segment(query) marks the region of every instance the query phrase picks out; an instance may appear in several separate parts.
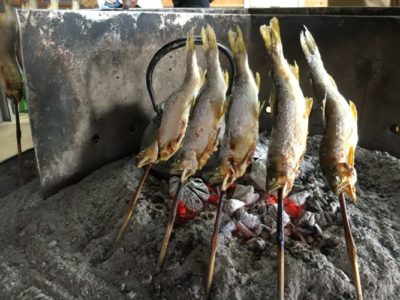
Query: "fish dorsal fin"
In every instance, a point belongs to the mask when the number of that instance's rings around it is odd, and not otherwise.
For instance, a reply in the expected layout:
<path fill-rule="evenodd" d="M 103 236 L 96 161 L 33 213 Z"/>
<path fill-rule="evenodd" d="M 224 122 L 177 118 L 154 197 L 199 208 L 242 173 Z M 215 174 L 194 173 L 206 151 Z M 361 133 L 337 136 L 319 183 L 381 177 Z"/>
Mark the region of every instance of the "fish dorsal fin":
<path fill-rule="evenodd" d="M 306 104 L 306 108 L 304 117 L 307 118 L 309 118 L 312 108 L 313 102 L 313 98 L 311 98 L 305 97 Z"/>
<path fill-rule="evenodd" d="M 220 121 L 224 115 L 228 108 L 228 101 L 227 102 L 226 99 L 221 107 L 220 112 L 219 110 L 219 115 L 216 116 L 218 122 L 219 121 Z"/>
<path fill-rule="evenodd" d="M 254 78 L 255 78 L 255 82 L 258 89 L 259 91 L 260 89 L 260 82 L 261 84 L 260 79 L 260 74 L 257 72 L 256 71 Z"/>
<path fill-rule="evenodd" d="M 355 148 L 354 146 L 350 146 L 348 157 L 348 164 L 352 166 L 354 166 L 355 160 Z"/>
<path fill-rule="evenodd" d="M 223 74 L 225 85 L 228 89 L 229 86 L 229 74 L 227 70 L 225 70 L 224 69 Z"/>
<path fill-rule="evenodd" d="M 297 80 L 299 80 L 299 68 L 295 60 L 293 65 L 290 65 L 292 71 Z"/>
<path fill-rule="evenodd" d="M 350 109 L 351 109 L 353 116 L 356 122 L 357 122 L 358 116 L 357 110 L 355 105 L 350 99 L 349 101 Z"/>
<path fill-rule="evenodd" d="M 331 82 L 334 86 L 337 90 L 337 86 L 335 81 L 331 75 L 328 75 Z"/>

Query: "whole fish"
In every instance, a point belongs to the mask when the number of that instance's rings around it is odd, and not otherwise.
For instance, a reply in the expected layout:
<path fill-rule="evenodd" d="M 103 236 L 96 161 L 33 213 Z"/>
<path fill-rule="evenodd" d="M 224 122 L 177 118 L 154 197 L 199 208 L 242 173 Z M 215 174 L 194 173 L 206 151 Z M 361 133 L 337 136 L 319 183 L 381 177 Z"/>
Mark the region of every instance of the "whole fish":
<path fill-rule="evenodd" d="M 212 27 L 209 24 L 206 29 L 202 28 L 201 34 L 207 62 L 207 78 L 203 89 L 197 101 L 189 121 L 188 127 L 181 148 L 178 153 L 178 157 L 176 161 L 172 166 L 173 172 L 182 171 L 181 180 L 184 181 L 188 178 L 193 175 L 205 165 L 213 152 L 217 150 L 218 141 L 218 137 L 226 106 L 226 93 L 228 86 L 228 73 L 222 71 L 219 60 L 219 54 L 216 36 Z"/>
<path fill-rule="evenodd" d="M 260 84 L 260 77 L 258 73 L 254 76 L 249 66 L 247 52 L 242 33 L 239 27 L 237 27 L 237 34 L 229 29 L 228 36 L 231 50 L 232 50 L 236 67 L 236 73 L 233 82 L 232 93 L 229 102 L 229 107 L 226 120 L 226 127 L 221 147 L 220 157 L 221 163 L 212 181 L 222 181 L 222 189 L 223 191 L 237 179 L 243 175 L 251 162 L 255 149 L 258 137 L 259 121 L 258 121 L 262 106 L 258 99 L 258 95 Z"/>
<path fill-rule="evenodd" d="M 141 151 L 137 156 L 138 162 L 138 168 L 158 161 L 166 161 L 180 149 L 186 130 L 191 109 L 203 83 L 201 71 L 197 62 L 196 51 L 194 42 L 193 31 L 188 34 L 186 45 L 186 74 L 183 82 L 177 91 L 168 97 L 165 103 L 160 125 L 156 138 L 149 146 Z"/>
<path fill-rule="evenodd" d="M 306 149 L 306 141 L 308 133 L 308 121 L 312 106 L 313 100 L 310 98 L 305 98 L 299 84 L 299 70 L 296 62 L 292 67 L 287 61 L 284 56 L 281 40 L 279 22 L 277 18 L 272 18 L 270 22 L 269 26 L 264 25 L 260 27 L 260 31 L 265 43 L 266 49 L 272 60 L 273 66 L 273 78 L 274 86 L 273 93 L 270 98 L 270 103 L 272 119 L 272 129 L 269 143 L 267 161 L 267 190 L 269 193 L 280 188 L 283 188 L 283 198 L 286 197 L 291 190 L 296 177 Z"/>
<path fill-rule="evenodd" d="M 15 102 L 19 102 L 22 98 L 24 87 L 22 74 L 18 58 L 18 48 L 19 34 L 17 22 L 17 17 L 15 11 L 9 6 L 8 1 L 1 0 L 0 7 L 0 76 L 1 84 L 4 88 L 5 93 L 7 97 Z"/>
<path fill-rule="evenodd" d="M 301 45 L 311 71 L 312 82 L 315 93 L 319 101 L 323 108 L 324 122 L 324 132 L 320 147 L 320 163 L 322 171 L 332 191 L 337 195 L 345 193 L 355 202 L 356 196 L 355 184 L 357 180 L 357 174 L 354 167 L 355 149 L 358 141 L 357 124 L 357 112 L 355 104 L 351 101 L 347 102 L 345 98 L 339 92 L 335 82 L 325 69 L 316 43 L 310 32 L 307 29 L 302 32 L 300 37 Z"/>

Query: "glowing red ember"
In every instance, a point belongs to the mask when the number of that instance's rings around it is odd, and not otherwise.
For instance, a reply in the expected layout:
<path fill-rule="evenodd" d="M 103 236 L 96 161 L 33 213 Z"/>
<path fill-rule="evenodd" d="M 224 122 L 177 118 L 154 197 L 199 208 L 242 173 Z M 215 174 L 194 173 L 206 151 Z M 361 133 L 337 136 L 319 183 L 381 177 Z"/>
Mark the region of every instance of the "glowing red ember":
<path fill-rule="evenodd" d="M 177 212 L 177 217 L 178 223 L 183 224 L 195 218 L 197 213 L 187 208 L 185 204 L 182 200 L 180 200 L 178 201 Z"/>
<path fill-rule="evenodd" d="M 290 197 L 289 198 L 285 198 L 283 202 L 285 212 L 293 219 L 295 219 L 299 218 L 303 208 L 303 205 L 297 206 L 296 203 L 291 200 Z M 277 198 L 273 195 L 267 195 L 266 200 L 266 204 L 270 206 L 276 204 L 277 204 Z"/>

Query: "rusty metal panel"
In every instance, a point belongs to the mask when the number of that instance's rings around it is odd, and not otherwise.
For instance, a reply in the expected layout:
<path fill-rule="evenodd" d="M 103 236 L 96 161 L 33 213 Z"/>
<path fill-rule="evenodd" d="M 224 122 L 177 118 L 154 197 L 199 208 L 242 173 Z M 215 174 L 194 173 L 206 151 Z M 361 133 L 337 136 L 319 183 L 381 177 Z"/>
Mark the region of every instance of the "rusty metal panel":
<path fill-rule="evenodd" d="M 297 60 L 301 73 L 301 83 L 306 96 L 312 96 L 306 63 L 299 44 L 299 33 L 305 24 L 316 38 L 327 69 L 332 74 L 344 96 L 356 103 L 359 113 L 360 146 L 387 151 L 400 157 L 400 135 L 390 131 L 390 125 L 400 123 L 400 86 L 396 83 L 400 77 L 400 38 L 400 18 L 395 16 L 339 15 L 307 10 L 273 10 L 250 10 L 219 10 L 202 13 L 186 10 L 177 12 L 173 10 L 149 11 L 138 10 L 128 11 L 19 11 L 24 63 L 27 80 L 31 123 L 42 188 L 45 196 L 76 181 L 105 163 L 137 151 L 144 130 L 154 114 L 146 89 L 145 76 L 147 65 L 156 51 L 166 43 L 183 36 L 194 26 L 198 33 L 202 25 L 209 23 L 214 27 L 220 42 L 227 44 L 227 29 L 240 24 L 246 39 L 252 70 L 260 72 L 262 82 L 260 99 L 265 100 L 269 98 L 271 83 L 268 73 L 271 65 L 258 30 L 260 25 L 268 22 L 273 15 L 279 15 L 285 53 L 289 61 Z M 180 49 L 164 58 L 155 70 L 154 83 L 157 99 L 164 100 L 181 82 L 185 68 L 182 56 L 184 50 Z M 320 113 L 316 106 L 311 118 L 311 132 L 316 133 L 321 131 Z M 260 122 L 262 130 L 270 128 L 270 118 L 265 111 Z M 204 65 L 204 59 L 200 54 L 200 60 Z"/>

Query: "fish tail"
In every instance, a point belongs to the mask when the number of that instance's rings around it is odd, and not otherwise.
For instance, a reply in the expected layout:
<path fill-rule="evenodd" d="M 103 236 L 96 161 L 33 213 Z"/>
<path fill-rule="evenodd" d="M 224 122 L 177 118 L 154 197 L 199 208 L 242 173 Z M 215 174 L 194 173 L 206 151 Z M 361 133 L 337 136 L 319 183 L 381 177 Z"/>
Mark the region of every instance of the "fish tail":
<path fill-rule="evenodd" d="M 300 43 L 304 53 L 307 59 L 308 60 L 312 58 L 316 59 L 321 60 L 320 52 L 312 35 L 304 25 L 305 30 L 301 32 L 300 37 Z"/>
<path fill-rule="evenodd" d="M 195 49 L 194 36 L 194 29 L 192 28 L 187 35 L 186 46 L 186 50 L 188 51 L 193 50 Z"/>
<path fill-rule="evenodd" d="M 236 42 L 237 34 L 231 30 L 229 30 L 228 33 L 228 38 L 231 50 L 232 50 L 233 54 L 236 54 L 237 52 Z"/>
<path fill-rule="evenodd" d="M 247 53 L 245 44 L 242 32 L 239 26 L 236 26 L 238 35 L 237 38 L 236 43 L 238 52 L 242 54 L 246 54 Z"/>
<path fill-rule="evenodd" d="M 203 48 L 206 52 L 210 47 L 209 46 L 207 33 L 205 28 L 203 26 L 201 30 L 201 35 L 203 47 Z"/>
<path fill-rule="evenodd" d="M 274 56 L 283 56 L 282 46 L 280 34 L 280 30 L 279 23 L 278 19 L 274 17 L 270 21 L 269 26 L 263 25 L 260 28 L 260 32 L 263 38 L 266 48 L 268 52 L 269 53 Z"/>
<path fill-rule="evenodd" d="M 217 40 L 215 32 L 212 27 L 208 24 L 205 30 L 206 30 L 206 32 L 208 43 L 209 49 L 217 49 L 218 45 L 217 44 Z"/>
<path fill-rule="evenodd" d="M 228 36 L 230 47 L 234 55 L 241 54 L 247 54 L 247 52 L 243 36 L 242 32 L 239 26 L 236 27 L 237 32 L 236 33 L 231 30 L 228 31 Z"/>

